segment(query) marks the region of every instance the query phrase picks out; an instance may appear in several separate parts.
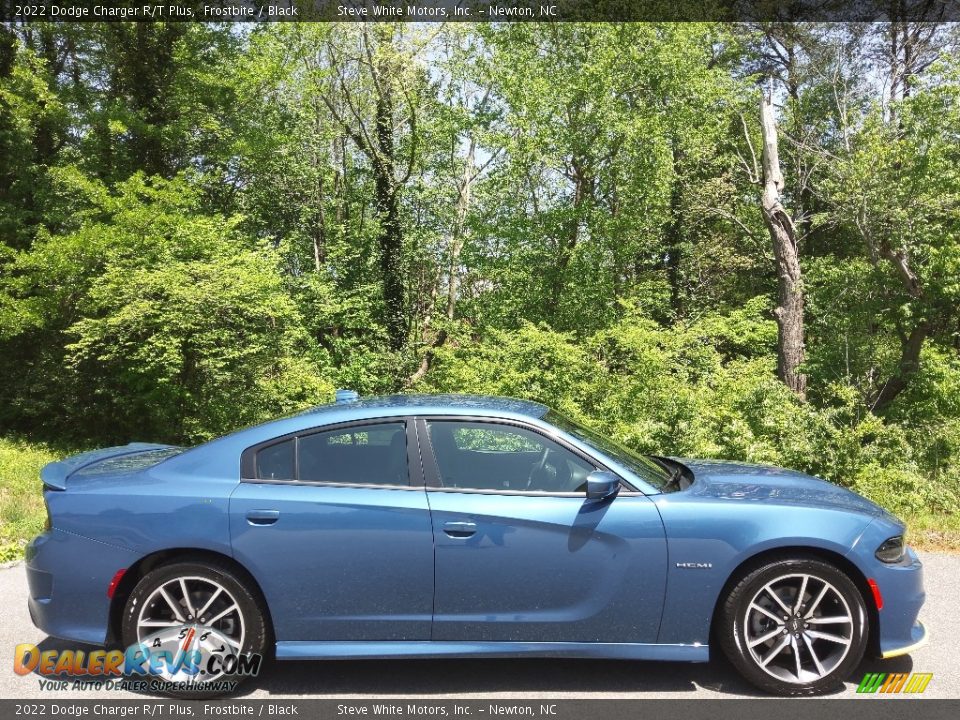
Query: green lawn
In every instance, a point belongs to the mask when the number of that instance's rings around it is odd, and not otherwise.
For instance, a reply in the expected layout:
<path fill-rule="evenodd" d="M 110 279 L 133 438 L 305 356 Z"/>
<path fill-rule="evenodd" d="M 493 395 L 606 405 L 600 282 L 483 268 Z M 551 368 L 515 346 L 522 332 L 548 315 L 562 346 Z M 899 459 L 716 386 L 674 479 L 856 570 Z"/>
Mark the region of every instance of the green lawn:
<path fill-rule="evenodd" d="M 60 458 L 64 454 L 42 445 L 0 438 L 0 562 L 19 559 L 28 540 L 41 530 L 45 519 L 39 474 L 41 467 L 47 463 Z"/>
<path fill-rule="evenodd" d="M 913 547 L 928 550 L 950 551 L 960 553 L 960 515 L 925 514 L 927 515 L 908 515 L 903 517 L 908 527 L 907 540 Z"/>
<path fill-rule="evenodd" d="M 20 559 L 27 542 L 42 529 L 45 516 L 42 499 L 39 471 L 44 464 L 78 451 L 72 450 L 54 450 L 44 445 L 0 438 L 0 562 Z M 927 550 L 944 550 L 960 552 L 960 515 L 918 515 L 905 516 L 909 529 L 909 542 L 915 547 Z"/>

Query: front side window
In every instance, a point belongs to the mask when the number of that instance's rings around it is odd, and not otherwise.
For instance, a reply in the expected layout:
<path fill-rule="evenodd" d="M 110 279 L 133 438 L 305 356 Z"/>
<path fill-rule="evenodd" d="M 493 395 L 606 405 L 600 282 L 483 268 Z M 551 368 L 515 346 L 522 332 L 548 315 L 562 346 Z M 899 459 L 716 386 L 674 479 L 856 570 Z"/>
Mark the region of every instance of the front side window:
<path fill-rule="evenodd" d="M 405 486 L 409 484 L 405 425 L 402 421 L 354 426 L 329 431 L 306 434 L 258 450 L 256 458 L 257 479 L 289 479 L 312 482 Z"/>
<path fill-rule="evenodd" d="M 495 491 L 500 490 L 559 493 L 585 492 L 586 477 L 595 467 L 564 447 L 534 431 L 519 427 L 494 423 L 437 420 L 426 422 L 442 487 Z"/>
<path fill-rule="evenodd" d="M 664 489 L 670 484 L 670 472 L 649 458 L 614 442 L 610 439 L 573 421 L 552 408 L 542 419 L 579 439 L 583 442 L 621 464 L 651 485 L 659 489 Z"/>

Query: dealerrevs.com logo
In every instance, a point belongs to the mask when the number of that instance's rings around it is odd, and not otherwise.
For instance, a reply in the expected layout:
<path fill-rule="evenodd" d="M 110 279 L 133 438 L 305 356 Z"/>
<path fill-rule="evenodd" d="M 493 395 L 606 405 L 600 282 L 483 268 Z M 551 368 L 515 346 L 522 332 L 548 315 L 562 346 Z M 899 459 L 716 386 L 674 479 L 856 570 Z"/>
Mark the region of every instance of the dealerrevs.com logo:
<path fill-rule="evenodd" d="M 130 646 L 125 650 L 42 650 L 34 644 L 17 644 L 14 654 L 14 672 L 20 675 L 39 674 L 41 690 L 120 690 L 157 692 L 185 690 L 231 692 L 238 683 L 230 677 L 258 675 L 263 658 L 260 654 L 227 652 L 227 645 L 216 643 L 217 637 L 203 637 L 205 647 L 201 648 L 189 632 L 176 652 L 149 641 Z"/>
<path fill-rule="evenodd" d="M 933 676 L 933 673 L 867 673 L 857 688 L 857 694 L 886 694 L 899 693 L 916 694 L 923 693 Z"/>

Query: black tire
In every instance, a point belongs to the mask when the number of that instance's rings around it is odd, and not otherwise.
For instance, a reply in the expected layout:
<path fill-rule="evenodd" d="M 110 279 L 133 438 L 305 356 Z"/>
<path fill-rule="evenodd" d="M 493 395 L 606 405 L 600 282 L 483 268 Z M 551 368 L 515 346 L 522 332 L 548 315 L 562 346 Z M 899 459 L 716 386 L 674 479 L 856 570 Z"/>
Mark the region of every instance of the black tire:
<path fill-rule="evenodd" d="M 188 593 L 192 595 L 198 585 L 201 592 L 205 587 L 202 581 L 207 580 L 221 587 L 238 608 L 223 621 L 243 628 L 241 648 L 238 653 L 234 647 L 227 650 L 237 655 L 251 653 L 260 655 L 265 661 L 268 639 L 267 614 L 258 594 L 247 587 L 248 582 L 227 564 L 215 560 L 186 559 L 156 568 L 143 577 L 134 588 L 124 608 L 121 626 L 121 637 L 125 648 L 139 643 L 138 624 L 143 605 L 153 596 L 156 605 L 156 591 L 173 581 L 188 577 Z M 201 680 L 215 679 L 220 687 L 151 688 L 152 692 L 159 692 L 176 697 L 201 699 L 221 696 L 234 692 L 245 679 L 245 675 L 225 673 L 215 677 L 196 675 Z M 174 591 L 170 593 L 185 619 L 187 615 L 182 602 L 182 592 L 178 597 Z M 139 674 L 130 678 L 149 682 L 166 678 Z M 226 690 L 223 683 L 236 682 L 233 690 Z M 214 601 L 224 603 L 224 592 Z M 186 619 L 183 627 L 194 627 Z M 179 628 L 171 627 L 170 632 L 175 632 Z M 223 630 L 222 624 L 217 630 Z"/>
<path fill-rule="evenodd" d="M 757 687 L 773 694 L 790 696 L 823 694 L 840 687 L 862 660 L 869 637 L 868 616 L 862 595 L 852 580 L 836 567 L 822 560 L 809 557 L 772 559 L 751 569 L 736 583 L 722 602 L 719 615 L 718 640 L 725 654 L 744 678 Z M 845 616 L 849 616 L 849 621 L 835 622 Z M 802 587 L 803 597 L 797 600 Z M 816 596 L 823 593 L 819 603 Z"/>

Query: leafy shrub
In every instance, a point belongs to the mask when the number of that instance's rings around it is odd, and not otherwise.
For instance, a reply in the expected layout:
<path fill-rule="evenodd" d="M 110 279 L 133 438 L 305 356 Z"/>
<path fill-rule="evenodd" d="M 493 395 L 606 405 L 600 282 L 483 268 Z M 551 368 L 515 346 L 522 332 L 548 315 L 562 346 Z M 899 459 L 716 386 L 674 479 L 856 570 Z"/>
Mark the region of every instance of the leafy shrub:
<path fill-rule="evenodd" d="M 765 316 L 765 304 L 756 300 L 727 316 L 709 315 L 697 322 L 665 328 L 642 316 L 629 316 L 610 328 L 582 338 L 525 323 L 516 331 L 492 331 L 478 338 L 464 338 L 438 352 L 432 369 L 417 390 L 510 395 L 543 401 L 591 425 L 642 452 L 698 457 L 724 458 L 792 467 L 858 490 L 895 511 L 906 513 L 922 510 L 953 513 L 957 508 L 957 425 L 944 418 L 946 400 L 933 401 L 926 438 L 907 425 L 872 414 L 857 389 L 843 383 L 825 384 L 821 405 L 801 401 L 775 377 L 775 359 L 768 349 L 777 334 L 774 323 Z M 934 364 L 927 393 L 960 381 L 960 371 Z M 937 466 L 929 464 L 933 444 L 937 450 Z M 914 418 L 912 427 L 924 424 Z"/>
<path fill-rule="evenodd" d="M 40 532 L 44 520 L 43 499 L 40 490 L 39 471 L 44 465 L 62 456 L 52 449 L 42 445 L 28 443 L 21 440 L 0 438 L 0 563 L 20 558 L 27 540 Z"/>

